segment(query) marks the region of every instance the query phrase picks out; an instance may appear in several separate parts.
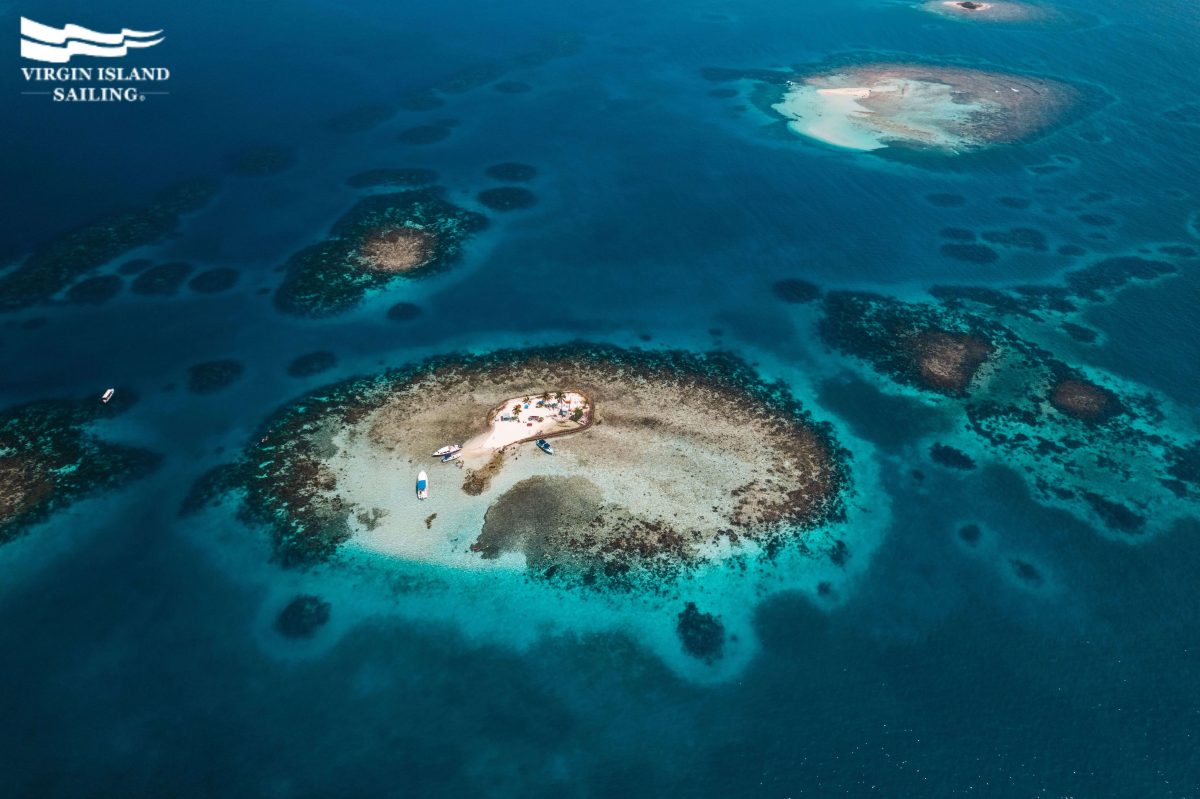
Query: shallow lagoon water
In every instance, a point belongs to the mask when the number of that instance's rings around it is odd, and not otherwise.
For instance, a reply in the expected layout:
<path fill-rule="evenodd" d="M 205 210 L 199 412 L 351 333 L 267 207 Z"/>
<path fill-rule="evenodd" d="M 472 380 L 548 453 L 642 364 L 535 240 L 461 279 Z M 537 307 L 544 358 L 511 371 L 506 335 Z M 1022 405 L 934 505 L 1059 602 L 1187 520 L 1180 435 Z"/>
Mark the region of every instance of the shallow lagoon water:
<path fill-rule="evenodd" d="M 1078 25 L 978 26 L 931 16 L 912 3 L 558 6 L 303 4 L 286 8 L 116 3 L 101 14 L 49 1 L 18 11 L 41 21 L 168 29 L 172 38 L 154 54 L 173 70 L 172 96 L 139 108 L 9 105 L 14 137 L 0 168 L 23 210 L 0 221 L 1 252 L 17 254 L 119 202 L 135 204 L 178 177 L 217 176 L 221 193 L 168 240 L 123 256 L 239 270 L 239 281 L 223 294 L 119 295 L 102 305 L 50 304 L 0 316 L 3 404 L 88 394 L 113 383 L 140 396 L 132 410 L 105 424 L 104 435 L 165 453 L 164 466 L 145 481 L 78 503 L 0 551 L 1 677 L 0 770 L 16 795 L 767 795 L 1194 795 L 1200 778 L 1194 573 L 1200 564 L 1195 521 L 1132 544 L 1105 537 L 1064 511 L 1040 505 L 1003 463 L 959 473 L 929 462 L 928 443 L 945 439 L 954 420 L 932 404 L 877 385 L 813 336 L 814 307 L 779 302 L 771 284 L 786 277 L 921 300 L 931 285 L 1044 283 L 1098 258 L 1196 240 L 1199 174 L 1188 127 L 1161 114 L 1195 95 L 1196 15 L 1187 2 L 1146 9 L 1108 2 L 1067 9 Z M 865 528 L 827 597 L 800 571 L 725 619 L 746 644 L 715 672 L 685 659 L 672 638 L 673 599 L 613 613 L 576 597 L 555 614 L 550 594 L 530 601 L 540 615 L 513 621 L 508 607 L 485 612 L 504 588 L 483 583 L 474 601 L 421 586 L 446 577 L 374 564 L 296 572 L 272 565 L 264 538 L 221 513 L 181 523 L 175 512 L 196 475 L 238 452 L 269 412 L 310 387 L 439 354 L 578 338 L 632 345 L 734 350 L 843 430 L 871 493 L 856 500 L 888 521 Z M 787 133 L 751 103 L 749 87 L 715 98 L 705 68 L 777 68 L 851 52 L 1026 70 L 1097 89 L 1105 99 L 1086 115 L 1043 139 L 954 162 L 909 162 L 826 149 Z M 278 315 L 269 300 L 288 255 L 322 238 L 363 192 L 344 183 L 366 168 L 432 168 L 454 203 L 475 210 L 491 164 L 530 163 L 536 206 L 499 215 L 452 272 L 380 293 L 345 315 L 317 322 Z M 1196 260 L 1179 259 L 1179 275 L 1124 291 L 1082 313 L 1104 336 L 1096 346 L 1039 338 L 1062 358 L 1154 390 L 1187 408 L 1196 392 Z M 531 86 L 519 95 L 483 87 L 445 95 L 442 108 L 403 110 L 365 133 L 330 134 L 324 120 L 369 103 L 389 102 L 485 59 L 510 60 L 563 31 L 583 37 L 580 52 L 497 77 Z M 944 257 L 945 227 L 982 233 L 1028 226 L 1046 234 L 1045 252 L 998 246 L 989 265 Z M 275 634 L 274 615 L 298 591 L 322 594 L 333 603 L 331 623 L 306 643 Z M 228 154 L 267 141 L 294 148 L 296 165 L 273 178 L 229 175 Z M 187 391 L 188 366 L 230 357 L 246 364 L 242 379 L 208 396 Z M 396 142 L 398 132 L 441 119 L 459 120 L 445 139 L 416 149 Z M 338 355 L 333 370 L 300 380 L 285 372 L 294 357 L 318 349 Z M 567 274 L 562 291 L 520 275 L 532 266 Z M 386 319 L 395 302 L 415 302 L 424 313 L 403 323 Z M 323 46 L 300 64 L 295 43 L 316 40 Z M 982 529 L 974 547 L 957 534 L 965 523 Z M 1121 58 L 1096 58 L 1098 40 Z"/>

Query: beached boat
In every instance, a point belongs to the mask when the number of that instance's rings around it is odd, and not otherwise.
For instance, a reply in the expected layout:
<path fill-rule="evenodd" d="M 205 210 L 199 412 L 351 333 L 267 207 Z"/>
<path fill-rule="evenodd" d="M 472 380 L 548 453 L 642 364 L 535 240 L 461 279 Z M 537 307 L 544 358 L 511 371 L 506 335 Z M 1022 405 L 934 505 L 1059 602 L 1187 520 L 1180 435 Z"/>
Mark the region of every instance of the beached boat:
<path fill-rule="evenodd" d="M 418 475 L 416 485 L 416 491 L 418 499 L 423 500 L 427 498 L 429 494 L 428 479 L 426 472 L 422 470 Z"/>
<path fill-rule="evenodd" d="M 461 444 L 450 444 L 442 447 L 432 453 L 433 457 L 442 457 L 459 451 L 463 448 Z"/>
<path fill-rule="evenodd" d="M 462 454 L 461 449 L 455 451 L 444 454 L 441 458 L 441 462 L 445 463 L 460 458 Z"/>
<path fill-rule="evenodd" d="M 115 393 L 115 388 L 107 388 L 103 393 L 101 397 L 101 401 L 106 404 L 112 399 Z"/>
<path fill-rule="evenodd" d="M 544 452 L 553 456 L 554 452 L 551 444 L 547 440 L 543 439 L 538 439 L 536 442 L 536 446 Z"/>

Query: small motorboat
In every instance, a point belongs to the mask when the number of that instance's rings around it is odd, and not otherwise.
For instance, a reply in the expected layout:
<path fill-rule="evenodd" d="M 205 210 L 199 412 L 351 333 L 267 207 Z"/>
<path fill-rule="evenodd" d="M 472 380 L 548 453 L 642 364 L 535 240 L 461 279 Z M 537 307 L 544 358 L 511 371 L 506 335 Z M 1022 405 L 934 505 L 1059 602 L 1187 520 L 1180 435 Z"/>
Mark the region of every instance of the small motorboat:
<path fill-rule="evenodd" d="M 433 457 L 442 457 L 459 451 L 463 448 L 461 444 L 450 444 L 442 447 L 432 453 Z"/>
<path fill-rule="evenodd" d="M 451 452 L 444 454 L 441 458 L 441 462 L 445 463 L 460 458 L 462 454 L 460 450 Z"/>
<path fill-rule="evenodd" d="M 115 394 L 115 388 L 107 388 L 103 393 L 101 397 L 101 401 L 105 404 L 109 403 Z"/>
<path fill-rule="evenodd" d="M 422 470 L 419 472 L 416 483 L 416 492 L 419 500 L 423 500 L 427 499 L 429 494 L 428 479 L 426 472 Z"/>
<path fill-rule="evenodd" d="M 547 454 L 553 455 L 554 453 L 553 449 L 550 443 L 545 439 L 539 439 L 535 442 L 537 447 Z"/>

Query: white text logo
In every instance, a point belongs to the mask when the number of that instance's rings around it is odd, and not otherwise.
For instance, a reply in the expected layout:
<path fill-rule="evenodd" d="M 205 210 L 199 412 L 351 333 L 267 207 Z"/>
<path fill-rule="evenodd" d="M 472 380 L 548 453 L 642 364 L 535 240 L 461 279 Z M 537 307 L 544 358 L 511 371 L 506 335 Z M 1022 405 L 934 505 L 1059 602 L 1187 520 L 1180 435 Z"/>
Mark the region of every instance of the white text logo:
<path fill-rule="evenodd" d="M 143 102 L 149 95 L 167 95 L 166 85 L 171 72 L 164 66 L 22 66 L 21 71 L 26 90 L 21 94 L 48 96 L 55 102 Z M 118 33 L 101 33 L 72 24 L 56 28 L 21 17 L 21 54 L 24 59 L 56 65 L 66 64 L 75 56 L 106 58 L 120 58 L 135 50 L 150 48 L 164 41 L 161 30 L 145 31 L 123 29 Z"/>

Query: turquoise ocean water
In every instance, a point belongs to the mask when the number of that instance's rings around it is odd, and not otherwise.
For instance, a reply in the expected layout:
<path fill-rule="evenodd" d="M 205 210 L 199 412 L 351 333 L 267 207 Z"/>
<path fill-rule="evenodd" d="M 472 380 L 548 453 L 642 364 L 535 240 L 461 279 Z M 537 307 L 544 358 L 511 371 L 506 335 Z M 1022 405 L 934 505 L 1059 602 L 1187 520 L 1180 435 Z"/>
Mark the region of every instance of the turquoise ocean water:
<path fill-rule="evenodd" d="M 989 25 L 947 21 L 904 2 L 492 3 L 458 2 L 38 3 L 2 9 L 10 32 L 21 14 L 49 24 L 166 30 L 168 40 L 136 62 L 170 67 L 170 94 L 135 104 L 56 104 L 22 91 L 15 44 L 4 82 L 0 258 L 11 260 L 114 207 L 140 204 L 175 179 L 215 177 L 219 193 L 167 239 L 116 258 L 102 273 L 133 257 L 237 270 L 231 290 L 147 298 L 129 289 L 98 305 L 58 301 L 0 314 L 0 405 L 91 394 L 117 383 L 139 402 L 103 429 L 108 436 L 165 454 L 151 477 L 74 505 L 0 551 L 0 794 L 16 796 L 930 796 L 1187 797 L 1200 795 L 1200 527 L 1193 518 L 1138 542 L 1121 541 L 1037 500 L 1002 461 L 961 473 L 929 464 L 928 442 L 953 432 L 938 408 L 882 387 L 814 337 L 810 309 L 781 302 L 771 287 L 782 278 L 916 299 L 934 284 L 1054 283 L 1069 267 L 1173 245 L 1200 249 L 1200 16 L 1192 3 L 1063 2 L 1055 25 Z M 807 591 L 779 592 L 745 608 L 754 656 L 720 681 L 690 679 L 623 626 L 566 618 L 556 631 L 463 628 L 470 607 L 431 612 L 399 590 L 377 606 L 335 575 L 289 571 L 267 562 L 266 546 L 239 522 L 181 523 L 176 508 L 203 469 L 233 457 L 272 410 L 315 385 L 439 354 L 572 339 L 741 353 L 854 442 L 869 479 L 859 503 L 887 520 L 851 558 L 834 602 Z M 946 63 L 1050 76 L 1086 89 L 1088 113 L 1037 141 L 967 157 L 913 165 L 781 136 L 741 82 L 735 96 L 715 96 L 706 68 L 772 69 L 834 57 Z M 491 224 L 446 275 L 379 294 L 347 314 L 317 321 L 281 315 L 270 300 L 288 256 L 316 240 L 363 194 L 345 179 L 379 166 L 434 169 L 452 202 L 489 213 Z M 1060 356 L 1169 401 L 1195 424 L 1200 382 L 1200 261 L 1182 256 L 1169 280 L 1131 287 L 1084 315 L 1101 338 L 1089 346 L 1053 331 L 1038 341 Z M 368 104 L 388 104 L 482 64 L 499 64 L 495 75 L 426 109 L 401 109 L 369 131 L 333 132 L 325 120 Z M 1041 230 L 1046 251 L 1001 250 L 996 263 L 972 264 L 942 255 L 945 228 Z M 299 590 L 330 595 L 335 629 L 315 644 L 283 641 L 270 626 L 282 602 Z M 531 209 L 497 214 L 478 205 L 490 165 L 512 161 L 536 166 Z M 296 163 L 276 176 L 242 177 L 228 170 L 228 155 L 259 144 L 285 147 Z M 244 375 L 219 394 L 187 392 L 187 367 L 216 358 L 241 361 Z M 335 352 L 338 366 L 314 378 L 289 377 L 287 363 L 314 349 Z M 449 132 L 439 142 L 406 145 L 397 134 L 430 123 Z M 578 44 L 553 59 L 530 59 L 548 36 Z M 421 307 L 416 319 L 389 320 L 386 310 L 401 300 Z M 559 273 L 558 285 L 520 278 L 530 269 Z M 957 531 L 973 522 L 983 534 L 966 543 Z M 1014 562 L 1033 567 L 1039 579 L 1022 579 Z"/>

